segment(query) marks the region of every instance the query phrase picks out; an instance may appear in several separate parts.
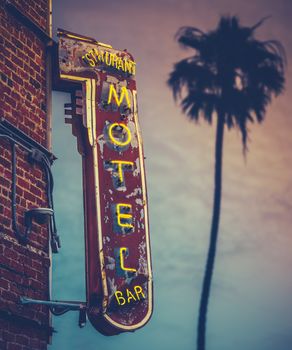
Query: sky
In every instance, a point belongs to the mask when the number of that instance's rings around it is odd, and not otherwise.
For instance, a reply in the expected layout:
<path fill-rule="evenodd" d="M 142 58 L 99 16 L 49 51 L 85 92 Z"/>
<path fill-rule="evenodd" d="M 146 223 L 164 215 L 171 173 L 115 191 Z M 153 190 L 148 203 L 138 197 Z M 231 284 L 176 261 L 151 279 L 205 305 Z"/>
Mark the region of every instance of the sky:
<path fill-rule="evenodd" d="M 180 26 L 195 26 L 205 31 L 215 28 L 221 14 L 238 15 L 243 25 L 252 25 L 265 16 L 272 15 L 257 31 L 259 39 L 279 39 L 287 50 L 286 92 L 272 101 L 263 124 L 251 124 L 247 158 L 243 158 L 240 132 L 236 130 L 226 131 L 224 142 L 222 210 L 217 255 L 208 314 L 207 350 L 246 350 L 291 350 L 292 346 L 292 214 L 292 106 L 292 72 L 289 63 L 292 53 L 291 25 L 292 1 L 186 0 L 110 0 L 106 1 L 86 0 L 53 0 L 53 30 L 60 28 L 93 37 L 118 49 L 128 49 L 136 59 L 139 118 L 143 135 L 149 203 L 150 229 L 154 279 L 154 313 L 149 323 L 141 330 L 112 337 L 105 337 L 93 329 L 89 322 L 84 329 L 78 329 L 78 314 L 73 312 L 53 318 L 53 325 L 58 333 L 54 334 L 50 350 L 68 349 L 72 350 L 119 349 L 195 350 L 198 307 L 207 250 L 212 210 L 215 128 L 201 121 L 197 124 L 188 120 L 174 101 L 166 82 L 174 63 L 192 53 L 181 48 L 173 38 Z M 70 127 L 64 124 L 64 103 L 69 102 L 70 96 L 64 93 L 53 92 L 53 152 L 58 158 L 53 167 L 55 183 L 54 194 L 56 219 L 63 246 L 59 253 L 53 257 L 53 298 L 61 300 L 85 300 L 83 217 L 81 162 Z"/>

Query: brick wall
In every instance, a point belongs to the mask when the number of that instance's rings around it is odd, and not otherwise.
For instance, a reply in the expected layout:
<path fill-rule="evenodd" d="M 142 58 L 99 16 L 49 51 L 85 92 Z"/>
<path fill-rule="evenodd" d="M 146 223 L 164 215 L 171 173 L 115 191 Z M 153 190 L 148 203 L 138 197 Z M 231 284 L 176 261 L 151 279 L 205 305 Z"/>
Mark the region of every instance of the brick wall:
<path fill-rule="evenodd" d="M 33 222 L 32 231 L 29 238 L 29 242 L 26 246 L 19 244 L 12 229 L 11 208 L 11 147 L 9 142 L 0 138 L 0 350 L 46 349 L 49 336 L 49 317 L 47 307 L 19 305 L 19 296 L 25 296 L 36 299 L 49 299 L 49 270 L 50 266 L 48 229 L 46 225 L 39 225 Z M 36 141 L 46 147 L 47 143 L 46 88 L 45 53 L 45 45 L 35 32 L 21 22 L 12 12 L 7 10 L 4 0 L 0 0 L 0 87 L 0 115 L 24 132 Z M 16 188 L 17 224 L 21 232 L 24 232 L 24 211 L 33 207 L 47 207 L 46 182 L 42 167 L 35 165 L 31 165 L 28 161 L 27 153 L 16 145 L 17 159 L 17 184 Z M 15 0 L 9 1 L 45 31 L 47 27 L 48 0 Z"/>

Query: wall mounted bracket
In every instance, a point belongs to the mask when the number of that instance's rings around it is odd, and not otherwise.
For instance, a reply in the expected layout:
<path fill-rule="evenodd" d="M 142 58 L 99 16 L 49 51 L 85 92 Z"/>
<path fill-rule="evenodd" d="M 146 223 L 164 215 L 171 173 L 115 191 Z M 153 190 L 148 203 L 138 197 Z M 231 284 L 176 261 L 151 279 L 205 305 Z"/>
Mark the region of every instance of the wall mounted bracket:
<path fill-rule="evenodd" d="M 79 319 L 78 324 L 80 328 L 84 327 L 86 323 L 86 315 L 87 305 L 85 302 L 75 301 L 63 301 L 51 300 L 53 301 L 38 300 L 25 297 L 21 296 L 19 301 L 21 305 L 29 304 L 40 305 L 44 305 L 48 306 L 51 312 L 56 316 L 60 316 L 69 311 L 79 311 Z"/>

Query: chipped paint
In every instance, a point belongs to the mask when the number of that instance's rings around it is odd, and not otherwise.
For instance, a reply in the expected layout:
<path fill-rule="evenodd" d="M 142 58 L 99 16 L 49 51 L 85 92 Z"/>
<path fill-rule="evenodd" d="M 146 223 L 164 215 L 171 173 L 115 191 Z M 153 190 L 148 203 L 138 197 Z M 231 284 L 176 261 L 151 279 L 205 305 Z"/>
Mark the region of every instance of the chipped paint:
<path fill-rule="evenodd" d="M 140 220 L 142 221 L 144 218 L 144 209 L 141 209 L 140 212 Z"/>
<path fill-rule="evenodd" d="M 136 167 L 133 173 L 133 176 L 138 176 L 136 177 L 140 176 L 141 172 L 140 167 L 140 161 L 138 157 L 135 161 Z"/>
<path fill-rule="evenodd" d="M 85 199 L 85 206 L 87 297 L 89 308 L 88 317 L 94 327 L 103 333 L 109 335 L 135 330 L 146 324 L 152 313 L 152 277 L 148 223 L 144 161 L 141 136 L 137 116 L 136 83 L 132 75 L 105 64 L 102 60 L 92 66 L 88 62 L 95 58 L 93 54 L 87 58 L 87 65 L 82 57 L 94 49 L 100 50 L 96 42 L 74 40 L 63 33 L 59 45 L 60 66 L 61 78 L 76 81 L 87 87 L 82 89 L 86 103 L 84 110 L 83 123 L 76 124 L 76 128 L 82 128 L 75 134 L 79 138 L 78 142 L 84 146 L 83 168 Z M 115 291 L 125 295 L 136 286 L 142 289 L 144 297 L 135 302 L 129 297 L 125 307 L 116 302 Z M 133 59 L 128 52 L 107 48 L 106 50 L 118 56 Z M 96 310 L 102 310 L 102 316 Z"/>
<path fill-rule="evenodd" d="M 136 187 L 133 192 L 130 192 L 132 193 L 126 195 L 126 199 L 127 198 L 135 197 L 142 194 L 142 189 L 140 187 Z"/>
<path fill-rule="evenodd" d="M 106 264 L 106 269 L 113 270 L 115 269 L 115 259 L 111 257 L 107 257 L 107 258 L 109 262 L 110 263 Z M 114 279 L 110 280 L 114 282 Z"/>
<path fill-rule="evenodd" d="M 104 136 L 102 133 L 97 139 L 97 142 L 99 146 L 100 151 L 100 155 L 102 159 L 103 157 L 103 152 L 105 143 Z"/>
<path fill-rule="evenodd" d="M 137 198 L 135 201 L 136 204 L 139 205 L 143 205 L 143 202 L 141 198 Z"/>

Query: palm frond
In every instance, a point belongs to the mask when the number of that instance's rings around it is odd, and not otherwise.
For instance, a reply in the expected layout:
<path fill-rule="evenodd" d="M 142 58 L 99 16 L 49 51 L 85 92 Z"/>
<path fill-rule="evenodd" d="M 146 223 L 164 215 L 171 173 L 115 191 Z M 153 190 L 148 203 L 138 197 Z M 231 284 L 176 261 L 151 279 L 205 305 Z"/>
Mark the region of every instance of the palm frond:
<path fill-rule="evenodd" d="M 195 89 L 201 90 L 210 89 L 215 85 L 216 81 L 216 77 L 212 71 L 206 66 L 202 64 L 198 58 L 194 56 L 180 61 L 174 65 L 174 69 L 171 73 L 167 82 L 172 89 L 173 90 L 174 98 L 181 97 L 181 92 L 184 86 L 188 89 Z"/>
<path fill-rule="evenodd" d="M 268 19 L 272 17 L 273 16 L 269 15 L 264 17 L 249 29 L 251 29 L 251 31 L 254 31 L 259 27 Z"/>
<path fill-rule="evenodd" d="M 186 113 L 189 118 L 197 121 L 201 115 L 204 119 L 211 124 L 213 115 L 216 111 L 218 107 L 217 97 L 215 94 L 198 91 L 190 91 L 190 92 L 187 96 L 182 99 L 181 104 L 182 109 L 184 113 Z"/>
<path fill-rule="evenodd" d="M 168 85 L 172 90 L 175 99 L 180 99 L 183 112 L 191 119 L 198 120 L 201 116 L 210 123 L 215 112 L 219 115 L 224 116 L 224 121 L 228 128 L 238 127 L 242 135 L 244 153 L 247 148 L 248 132 L 247 123 L 255 120 L 260 123 L 264 120 L 266 109 L 272 98 L 283 92 L 285 84 L 285 70 L 287 62 L 284 47 L 279 41 L 275 40 L 260 41 L 255 38 L 255 32 L 269 17 L 265 17 L 251 27 L 241 26 L 238 17 L 224 16 L 220 20 L 216 29 L 205 33 L 196 27 L 181 27 L 175 37 L 182 46 L 194 49 L 194 55 L 176 63 L 168 79 Z"/>
<path fill-rule="evenodd" d="M 185 48 L 192 48 L 198 50 L 199 50 L 202 45 L 205 35 L 205 33 L 199 29 L 194 27 L 181 27 L 176 34 L 175 37 L 178 41 L 181 46 Z"/>

